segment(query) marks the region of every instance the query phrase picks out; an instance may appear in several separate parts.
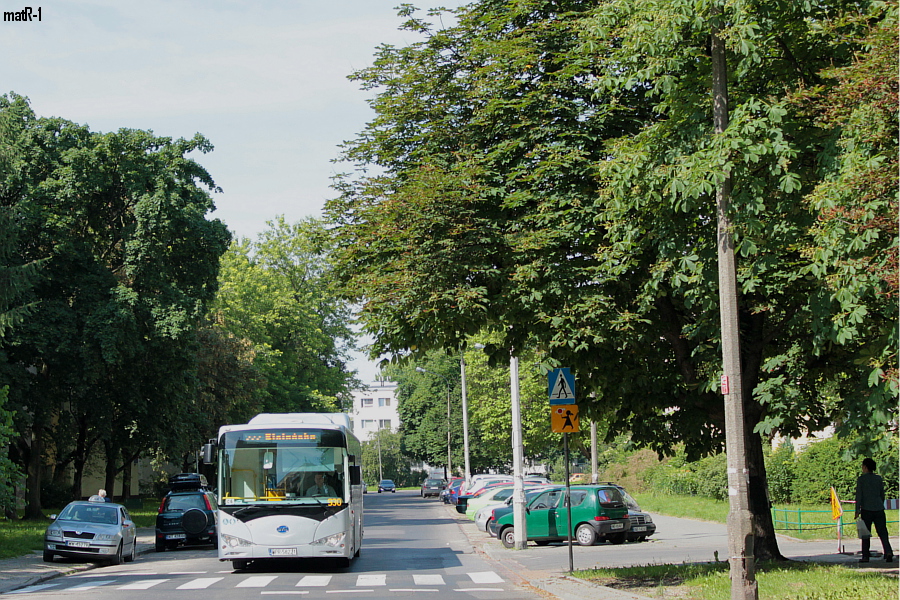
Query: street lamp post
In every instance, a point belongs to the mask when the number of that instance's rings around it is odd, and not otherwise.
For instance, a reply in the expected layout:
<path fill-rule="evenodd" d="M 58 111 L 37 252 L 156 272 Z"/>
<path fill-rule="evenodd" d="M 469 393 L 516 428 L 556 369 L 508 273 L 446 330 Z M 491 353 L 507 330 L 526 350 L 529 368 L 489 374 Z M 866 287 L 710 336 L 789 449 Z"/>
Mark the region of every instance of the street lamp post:
<path fill-rule="evenodd" d="M 469 433 L 468 420 L 467 397 L 466 368 L 464 354 L 462 351 L 460 357 L 461 381 L 461 392 L 462 406 L 463 428 L 464 456 L 464 471 L 463 475 L 465 479 L 465 485 L 468 486 L 471 476 L 469 445 Z"/>

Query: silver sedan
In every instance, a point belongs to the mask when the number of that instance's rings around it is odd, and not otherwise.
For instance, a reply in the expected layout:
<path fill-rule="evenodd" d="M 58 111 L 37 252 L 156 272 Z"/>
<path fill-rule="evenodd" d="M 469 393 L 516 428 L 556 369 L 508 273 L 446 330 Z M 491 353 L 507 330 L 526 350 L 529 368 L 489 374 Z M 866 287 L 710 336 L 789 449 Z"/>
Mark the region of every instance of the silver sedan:
<path fill-rule="evenodd" d="M 54 520 L 45 532 L 43 558 L 47 562 L 52 562 L 55 556 L 101 561 L 116 565 L 123 561 L 130 562 L 134 560 L 136 552 L 136 527 L 124 506 L 113 503 L 90 501 L 76 501 L 68 504 L 59 515 L 50 515 Z"/>

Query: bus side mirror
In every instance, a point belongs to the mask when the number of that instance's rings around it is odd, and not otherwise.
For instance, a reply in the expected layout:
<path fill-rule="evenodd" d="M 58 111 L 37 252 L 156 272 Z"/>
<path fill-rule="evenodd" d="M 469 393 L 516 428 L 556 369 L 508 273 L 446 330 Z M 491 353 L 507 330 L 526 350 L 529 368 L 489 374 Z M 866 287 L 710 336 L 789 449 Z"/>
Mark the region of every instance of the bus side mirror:
<path fill-rule="evenodd" d="M 214 441 L 210 441 L 210 443 L 205 444 L 202 448 L 202 461 L 207 464 L 213 464 L 216 460 L 216 454 L 217 446 Z"/>
<path fill-rule="evenodd" d="M 361 466 L 349 465 L 350 485 L 362 485 Z"/>

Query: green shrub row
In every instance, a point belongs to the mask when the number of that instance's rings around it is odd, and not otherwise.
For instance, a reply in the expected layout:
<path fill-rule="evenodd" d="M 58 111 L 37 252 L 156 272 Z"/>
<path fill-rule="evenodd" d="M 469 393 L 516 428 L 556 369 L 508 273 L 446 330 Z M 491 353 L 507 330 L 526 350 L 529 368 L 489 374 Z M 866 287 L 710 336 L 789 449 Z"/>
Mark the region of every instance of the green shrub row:
<path fill-rule="evenodd" d="M 766 464 L 770 498 L 773 504 L 816 504 L 829 503 L 830 490 L 833 486 L 841 500 L 854 500 L 855 486 L 863 456 L 852 456 L 852 440 L 831 437 L 814 442 L 802 450 L 795 450 L 789 443 L 767 453 Z M 648 451 L 642 450 L 607 466 L 604 477 L 621 483 L 633 491 L 706 497 L 722 500 L 727 500 L 727 460 L 724 452 L 695 461 L 688 461 L 682 451 L 664 460 L 648 460 Z M 900 498 L 900 464 L 898 460 L 898 440 L 893 436 L 884 450 L 871 455 L 878 465 L 877 471 L 884 478 L 887 498 Z"/>

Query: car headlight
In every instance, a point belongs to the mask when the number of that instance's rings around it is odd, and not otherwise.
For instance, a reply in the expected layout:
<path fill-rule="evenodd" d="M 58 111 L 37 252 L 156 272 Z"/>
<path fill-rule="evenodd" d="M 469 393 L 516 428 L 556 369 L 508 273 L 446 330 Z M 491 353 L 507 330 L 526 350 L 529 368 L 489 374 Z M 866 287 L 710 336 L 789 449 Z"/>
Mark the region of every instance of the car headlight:
<path fill-rule="evenodd" d="M 63 536 L 61 528 L 51 527 L 46 530 L 45 536 L 49 541 L 50 539 L 55 540 L 62 540 Z"/>
<path fill-rule="evenodd" d="M 648 523 L 653 523 L 653 521 L 650 515 L 646 515 L 645 518 L 645 522 Z"/>
<path fill-rule="evenodd" d="M 113 541 L 118 538 L 118 534 L 105 534 L 99 533 L 101 534 L 95 534 L 94 539 L 96 541 Z"/>
<path fill-rule="evenodd" d="M 340 532 L 342 533 L 335 534 L 321 538 L 312 542 L 313 545 L 324 545 L 332 547 L 339 547 L 344 545 L 346 534 L 345 532 Z"/>
<path fill-rule="evenodd" d="M 222 534 L 221 537 L 224 544 L 233 548 L 238 547 L 248 547 L 252 545 L 250 541 L 234 536 L 226 534 Z"/>

